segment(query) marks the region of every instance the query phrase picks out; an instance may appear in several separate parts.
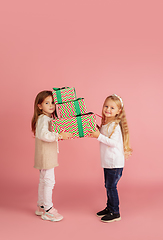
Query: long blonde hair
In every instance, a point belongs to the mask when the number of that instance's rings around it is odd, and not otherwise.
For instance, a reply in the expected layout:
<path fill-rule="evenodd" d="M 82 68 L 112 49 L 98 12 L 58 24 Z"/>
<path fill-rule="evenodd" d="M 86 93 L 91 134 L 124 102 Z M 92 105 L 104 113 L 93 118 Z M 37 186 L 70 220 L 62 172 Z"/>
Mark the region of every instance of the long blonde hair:
<path fill-rule="evenodd" d="M 48 91 L 48 90 L 46 91 L 42 91 L 39 93 L 37 95 L 35 99 L 34 108 L 34 112 L 33 117 L 31 123 L 31 127 L 32 131 L 34 134 L 35 135 L 36 128 L 36 124 L 39 116 L 42 114 L 43 114 L 41 109 L 38 106 L 38 104 L 42 104 L 42 103 L 45 99 L 46 98 L 49 96 L 50 96 L 54 97 L 52 95 L 52 91 Z M 54 114 L 56 113 L 53 113 L 53 117 L 55 116 Z"/>
<path fill-rule="evenodd" d="M 119 96 L 115 95 L 111 95 L 106 98 L 104 102 L 103 107 L 104 108 L 106 101 L 109 99 L 113 100 L 116 104 L 119 109 L 121 109 L 120 113 L 116 115 L 114 120 L 113 120 L 115 123 L 112 131 L 109 137 L 110 138 L 114 132 L 118 124 L 119 124 L 122 132 L 123 141 L 124 151 L 125 157 L 127 158 L 131 155 L 133 150 L 130 148 L 129 137 L 129 131 L 126 116 L 124 108 L 124 104 L 122 104 L 122 100 Z M 106 119 L 102 110 L 102 115 L 101 126 L 105 124 L 106 124 Z"/>

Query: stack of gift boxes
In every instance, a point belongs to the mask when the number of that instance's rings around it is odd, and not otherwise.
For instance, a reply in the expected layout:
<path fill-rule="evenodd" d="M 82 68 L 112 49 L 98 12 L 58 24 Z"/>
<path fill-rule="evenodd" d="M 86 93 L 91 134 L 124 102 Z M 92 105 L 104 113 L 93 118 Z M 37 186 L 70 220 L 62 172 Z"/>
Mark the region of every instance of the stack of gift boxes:
<path fill-rule="evenodd" d="M 77 138 L 86 137 L 88 136 L 90 131 L 96 131 L 96 119 L 95 115 L 91 112 L 86 113 L 88 112 L 87 111 L 84 98 L 76 98 L 76 93 L 74 88 L 65 87 L 63 88 L 53 88 L 53 98 L 55 105 L 56 103 L 56 108 L 57 118 L 53 120 L 52 121 L 52 130 L 59 133 L 63 131 L 69 132 L 73 134 L 73 138 Z"/>

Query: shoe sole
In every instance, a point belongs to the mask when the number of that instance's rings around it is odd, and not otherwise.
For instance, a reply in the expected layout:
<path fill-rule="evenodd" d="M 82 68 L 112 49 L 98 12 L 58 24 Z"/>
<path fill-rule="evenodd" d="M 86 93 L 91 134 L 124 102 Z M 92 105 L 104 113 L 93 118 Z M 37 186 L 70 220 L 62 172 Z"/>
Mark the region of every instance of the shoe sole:
<path fill-rule="evenodd" d="M 45 218 L 42 214 L 41 218 L 44 220 L 48 220 L 53 222 L 57 222 L 62 220 L 63 218 L 63 217 L 59 219 L 53 219 L 46 217 Z"/>
<path fill-rule="evenodd" d="M 120 221 L 121 219 L 121 217 L 118 217 L 120 218 L 116 218 L 111 220 L 100 220 L 103 222 L 109 222 Z"/>
<path fill-rule="evenodd" d="M 107 214 L 102 215 L 98 215 L 96 214 L 97 217 L 102 217 L 106 215 Z"/>
<path fill-rule="evenodd" d="M 37 212 L 34 213 L 38 216 L 42 216 L 44 214 L 40 212 L 35 211 Z"/>

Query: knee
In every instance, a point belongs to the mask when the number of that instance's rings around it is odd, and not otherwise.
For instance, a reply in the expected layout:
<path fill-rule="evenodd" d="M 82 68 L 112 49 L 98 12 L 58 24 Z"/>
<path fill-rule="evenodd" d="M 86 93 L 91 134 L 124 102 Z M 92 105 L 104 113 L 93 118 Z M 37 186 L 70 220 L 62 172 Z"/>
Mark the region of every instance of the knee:
<path fill-rule="evenodd" d="M 105 188 L 110 191 L 118 189 L 116 188 L 118 187 L 114 184 L 105 184 Z"/>
<path fill-rule="evenodd" d="M 47 186 L 54 187 L 55 183 L 55 180 L 54 179 L 50 179 L 46 178 L 45 180 L 44 178 L 44 184 Z"/>

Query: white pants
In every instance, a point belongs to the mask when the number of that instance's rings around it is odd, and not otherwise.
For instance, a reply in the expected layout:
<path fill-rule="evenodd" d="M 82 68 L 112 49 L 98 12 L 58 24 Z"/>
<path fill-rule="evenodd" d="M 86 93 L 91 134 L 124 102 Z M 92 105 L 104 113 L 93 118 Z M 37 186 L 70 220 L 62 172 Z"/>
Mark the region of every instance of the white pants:
<path fill-rule="evenodd" d="M 40 175 L 38 191 L 38 205 L 40 206 L 44 206 L 44 209 L 47 210 L 53 206 L 52 199 L 52 191 L 54 187 L 55 183 L 55 181 L 54 168 L 50 169 L 46 169 L 40 170 Z"/>

